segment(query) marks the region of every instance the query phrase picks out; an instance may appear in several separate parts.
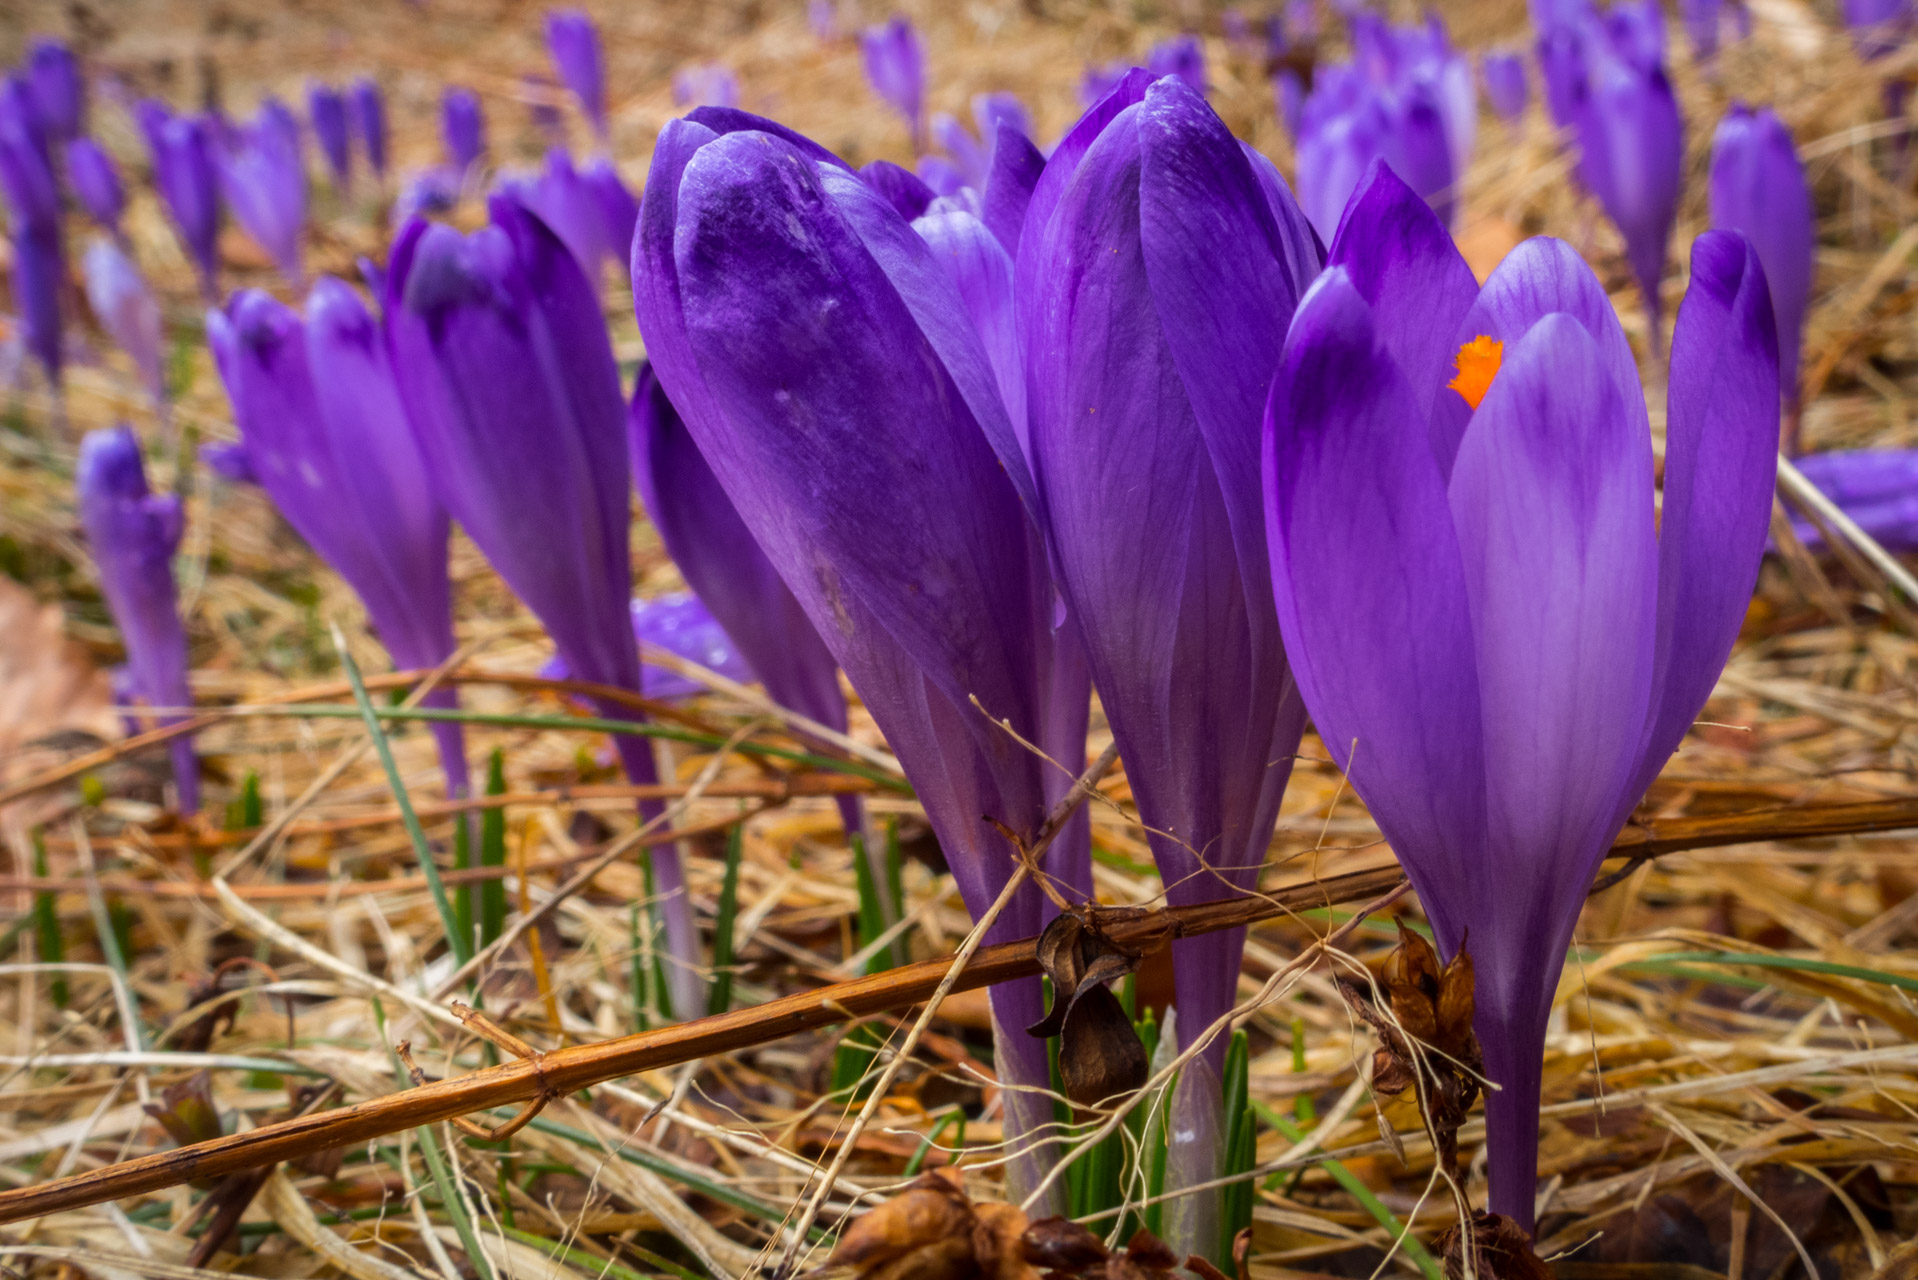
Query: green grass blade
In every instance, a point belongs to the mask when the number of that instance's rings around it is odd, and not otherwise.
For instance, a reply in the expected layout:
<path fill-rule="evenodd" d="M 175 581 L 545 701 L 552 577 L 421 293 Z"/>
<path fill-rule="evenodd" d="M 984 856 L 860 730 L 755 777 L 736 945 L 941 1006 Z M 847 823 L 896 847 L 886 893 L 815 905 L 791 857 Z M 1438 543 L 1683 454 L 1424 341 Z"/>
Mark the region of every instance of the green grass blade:
<path fill-rule="evenodd" d="M 56 896 L 52 890 L 42 890 L 35 893 L 33 908 L 37 954 L 42 962 L 56 964 L 64 962 L 66 957 L 64 940 L 57 913 Z M 42 831 L 37 826 L 31 834 L 34 876 L 44 879 L 49 878 L 48 860 Z M 56 972 L 50 976 L 49 991 L 56 1008 L 65 1009 L 69 1003 L 70 991 L 64 974 Z"/>
<path fill-rule="evenodd" d="M 713 954 L 714 982 L 709 995 L 709 1014 L 721 1014 L 730 1009 L 734 979 L 734 932 L 737 914 L 740 869 L 743 856 L 743 824 L 735 824 L 729 833 L 724 873 L 715 915 Z"/>

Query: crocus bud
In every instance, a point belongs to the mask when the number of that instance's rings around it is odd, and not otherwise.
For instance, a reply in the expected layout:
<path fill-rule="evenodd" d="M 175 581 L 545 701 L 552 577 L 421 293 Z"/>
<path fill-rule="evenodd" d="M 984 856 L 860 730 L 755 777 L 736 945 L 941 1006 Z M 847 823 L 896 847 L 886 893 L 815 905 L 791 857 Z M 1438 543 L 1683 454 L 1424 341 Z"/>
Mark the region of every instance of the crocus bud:
<path fill-rule="evenodd" d="M 1889 551 L 1906 552 L 1918 550 L 1918 449 L 1828 451 L 1802 456 L 1795 461 L 1803 476 L 1841 507 L 1850 518 Z M 1794 529 L 1807 547 L 1820 548 L 1823 534 L 1808 521 L 1794 516 Z"/>
<path fill-rule="evenodd" d="M 446 90 L 442 98 L 441 111 L 443 140 L 453 168 L 463 173 L 468 170 L 484 155 L 486 148 L 484 119 L 479 100 L 470 90 L 454 87 Z"/>
<path fill-rule="evenodd" d="M 605 70 L 599 35 L 592 21 L 585 13 L 575 10 L 551 10 L 546 16 L 546 30 L 549 48 L 560 80 L 574 94 L 603 146 L 609 139 L 605 94 Z"/>
<path fill-rule="evenodd" d="M 377 179 L 384 180 L 387 168 L 387 128 L 382 95 L 376 83 L 366 78 L 358 78 L 348 89 L 348 102 L 354 128 L 360 139 L 369 165 Z"/>
<path fill-rule="evenodd" d="M 1376 168 L 1348 210 L 1322 273 L 1294 316 L 1266 412 L 1263 472 L 1273 588 L 1287 656 L 1317 731 L 1407 869 L 1447 960 L 1468 946 L 1477 976 L 1474 1023 L 1484 1059 L 1491 1210 L 1533 1229 L 1543 1044 L 1566 951 L 1594 874 L 1623 824 L 1710 697 L 1745 616 L 1766 539 L 1776 463 L 1777 360 L 1763 268 L 1738 234 L 1710 231 L 1693 245 L 1691 284 L 1673 329 L 1661 505 L 1656 515 L 1651 431 L 1638 366 L 1604 288 L 1570 247 L 1542 237 L 1519 245 L 1480 287 L 1443 227 L 1402 183 Z"/>
<path fill-rule="evenodd" d="M 1621 6 L 1613 10 L 1610 38 L 1587 41 L 1588 77 L 1584 99 L 1573 112 L 1580 153 L 1579 174 L 1617 227 L 1626 244 L 1627 256 L 1641 289 L 1654 339 L 1659 329 L 1662 306 L 1659 290 L 1668 244 L 1676 216 L 1682 173 L 1684 128 L 1676 98 L 1662 62 L 1662 25 L 1649 7 Z"/>
<path fill-rule="evenodd" d="M 510 197 L 496 195 L 490 203 L 492 222 L 470 236 L 416 219 L 403 232 L 390 259 L 385 310 L 401 397 L 420 444 L 433 492 L 551 634 L 559 652 L 581 678 L 635 692 L 642 686 L 630 620 L 629 497 L 624 404 L 611 343 L 596 291 L 566 246 L 540 219 Z M 673 972 L 673 1003 L 683 1012 L 699 1008 L 698 942 L 677 850 L 666 847 L 651 851 L 672 954 L 682 962 Z M 641 785 L 656 780 L 647 741 L 623 734 L 615 740 L 630 778 Z M 630 708 L 609 702 L 601 710 L 610 717 L 634 718 Z"/>
<path fill-rule="evenodd" d="M 634 247 L 634 297 L 639 326 L 661 385 L 735 509 L 883 730 L 925 808 L 968 907 L 982 913 L 1008 881 L 1012 849 L 1000 832 L 1031 833 L 1047 807 L 1042 768 L 993 721 L 1002 718 L 1030 742 L 1042 740 L 1054 598 L 1022 492 L 1031 481 L 991 365 L 954 284 L 896 207 L 814 142 L 745 114 L 705 109 L 667 124 L 654 151 Z M 1025 1089 L 1048 1079 L 1044 1044 L 1020 1031 L 1041 1013 L 1036 979 L 992 988 L 1000 1067 L 1010 1133 L 1025 1133 L 1050 1120 L 1050 1104 Z M 1042 923 L 1045 899 L 1028 884 L 1012 897 L 987 938 L 1014 938 Z M 903 524 L 870 501 L 879 492 L 917 515 Z M 1038 1155 L 1015 1158 L 1013 1180 L 1030 1185 Z"/>
<path fill-rule="evenodd" d="M 578 172 L 597 206 L 608 252 L 621 272 L 629 271 L 631 250 L 639 209 L 638 202 L 608 157 L 596 157 Z"/>
<path fill-rule="evenodd" d="M 171 561 L 183 531 L 183 511 L 177 494 L 155 495 L 148 490 L 137 436 L 123 425 L 89 432 L 82 441 L 76 478 L 80 520 L 98 569 L 102 594 L 123 638 L 127 656 L 127 686 L 138 700 L 154 708 L 191 706 L 186 637 L 178 612 Z M 180 812 L 190 815 L 198 809 L 198 768 L 190 738 L 175 738 L 171 748 Z M 180 715 L 162 716 L 161 725 L 178 722 Z"/>
<path fill-rule="evenodd" d="M 1480 66 L 1488 101 L 1499 115 L 1508 121 L 1516 121 L 1523 116 L 1528 100 L 1528 85 L 1523 56 L 1513 52 L 1492 52 L 1485 55 Z"/>
<path fill-rule="evenodd" d="M 1019 245 L 1016 285 L 1034 476 L 1062 598 L 1079 632 L 1170 902 L 1201 901 L 1254 887 L 1305 718 L 1289 677 L 1270 594 L 1258 469 L 1258 423 L 1289 319 L 1320 263 L 1318 242 L 1271 164 L 1241 144 L 1200 96 L 1178 79 L 1136 72 L 1061 140 L 1034 192 Z M 1221 1155 L 1220 1074 L 1227 1039 L 1217 1035 L 1184 1072 L 1174 1104 L 1167 1184 L 1187 1186 L 1215 1177 Z M 1182 1047 L 1193 1047 L 1232 1008 L 1244 937 L 1234 932 L 1173 943 L 1174 989 Z M 1177 1251 L 1217 1254 L 1218 1198 L 1190 1195 L 1167 1226 Z M 1148 491 L 1157 516 L 1138 519 Z"/>
<path fill-rule="evenodd" d="M 10 211 L 14 297 L 23 324 L 25 345 L 42 366 L 50 382 L 58 384 L 62 365 L 61 296 L 65 274 L 63 232 L 59 196 L 43 134 L 39 129 L 25 82 L 10 76 L 0 86 L 0 190 Z"/>
<path fill-rule="evenodd" d="M 1018 95 L 1007 90 L 974 95 L 971 105 L 979 136 L 989 148 L 997 135 L 999 127 L 1002 123 L 1029 138 L 1033 135 L 1033 122 L 1030 112 Z"/>
<path fill-rule="evenodd" d="M 609 239 L 608 228 L 600 200 L 573 165 L 570 157 L 563 149 L 550 150 L 543 171 L 535 178 L 515 178 L 501 185 L 513 198 L 540 217 L 571 251 L 590 281 L 598 282 L 606 256 L 620 254 Z"/>
<path fill-rule="evenodd" d="M 1679 11 L 1695 61 L 1707 64 L 1715 57 L 1719 47 L 1723 0 L 1680 0 Z"/>
<path fill-rule="evenodd" d="M 1898 49 L 1913 25 L 1914 15 L 1912 0 L 1842 0 L 1841 9 L 1855 47 L 1862 58 L 1875 61 Z"/>
<path fill-rule="evenodd" d="M 82 136 L 67 144 L 66 157 L 68 181 L 81 204 L 96 223 L 118 237 L 121 233 L 120 221 L 125 207 L 124 188 L 116 167 L 108 153 L 93 138 Z"/>
<path fill-rule="evenodd" d="M 1197 36 L 1187 34 L 1157 43 L 1148 51 L 1145 67 L 1154 77 L 1177 76 L 1198 94 L 1203 95 L 1207 89 L 1203 46 Z"/>
<path fill-rule="evenodd" d="M 201 117 L 172 115 L 164 106 L 150 100 L 142 103 L 138 114 L 152 154 L 156 185 L 182 240 L 199 269 L 203 292 L 213 297 L 218 264 L 218 237 L 221 217 L 220 176 L 211 121 Z"/>
<path fill-rule="evenodd" d="M 1755 111 L 1735 101 L 1714 135 L 1709 186 L 1711 226 L 1741 232 L 1758 254 L 1768 284 L 1777 331 L 1781 383 L 1788 408 L 1796 404 L 1801 330 L 1813 276 L 1816 234 L 1810 192 L 1789 131 L 1768 107 Z"/>
<path fill-rule="evenodd" d="M 447 551 L 449 518 L 435 497 L 400 401 L 380 325 L 350 287 L 323 276 L 308 296 L 305 319 L 264 293 L 248 289 L 208 316 L 208 335 L 241 433 L 248 471 L 296 531 L 361 597 L 374 630 L 400 669 L 433 668 L 454 652 Z M 459 724 L 434 723 L 449 794 L 465 794 L 468 781 Z M 451 688 L 428 694 L 429 706 L 456 706 Z"/>
<path fill-rule="evenodd" d="M 306 214 L 306 183 L 297 125 L 282 103 L 269 98 L 252 122 L 235 130 L 222 152 L 220 170 L 223 193 L 239 224 L 267 251 L 289 283 L 299 288 L 302 283 L 301 244 Z"/>
<path fill-rule="evenodd" d="M 115 242 L 101 237 L 89 245 L 83 260 L 86 295 L 94 315 L 132 361 L 157 406 L 166 401 L 163 359 L 162 317 L 159 306 L 132 260 Z"/>
<path fill-rule="evenodd" d="M 915 27 L 904 15 L 895 14 L 888 23 L 867 28 L 861 35 L 861 47 L 866 75 L 875 92 L 908 122 L 915 150 L 924 150 L 926 72 L 924 50 Z"/>
<path fill-rule="evenodd" d="M 84 90 L 76 57 L 65 44 L 51 38 L 38 38 L 32 42 L 27 58 L 27 77 L 40 123 L 52 142 L 64 142 L 80 136 L 84 125 Z"/>
<path fill-rule="evenodd" d="M 351 138 L 346 100 L 340 91 L 322 82 L 314 81 L 309 83 L 307 92 L 310 121 L 336 188 L 344 189 L 351 183 Z"/>
<path fill-rule="evenodd" d="M 673 99 L 676 106 L 688 108 L 702 106 L 735 107 L 739 106 L 739 86 L 736 78 L 730 69 L 719 63 L 700 63 L 682 69 L 675 73 L 673 81 Z"/>

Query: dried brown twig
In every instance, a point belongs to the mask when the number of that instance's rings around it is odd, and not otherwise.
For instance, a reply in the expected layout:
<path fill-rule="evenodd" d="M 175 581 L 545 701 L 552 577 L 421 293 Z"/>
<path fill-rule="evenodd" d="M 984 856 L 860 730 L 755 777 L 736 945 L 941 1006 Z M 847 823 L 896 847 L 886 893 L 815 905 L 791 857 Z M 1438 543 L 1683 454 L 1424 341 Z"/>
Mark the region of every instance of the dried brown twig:
<path fill-rule="evenodd" d="M 542 1093 L 563 1094 L 644 1071 L 731 1052 L 821 1027 L 919 1004 L 934 993 L 951 972 L 951 957 L 943 957 L 771 1001 L 764 1004 L 599 1043 L 568 1047 L 345 1107 L 143 1157 L 44 1184 L 0 1191 L 0 1222 L 16 1221 L 153 1191 L 189 1181 L 254 1168 L 460 1116 L 534 1099 Z M 1918 826 L 1918 799 L 1794 808 L 1644 822 L 1627 829 L 1613 846 L 1613 856 L 1640 861 L 1672 852 L 1753 842 L 1894 830 Z M 1153 936 L 1164 942 L 1241 926 L 1286 914 L 1376 898 L 1403 881 L 1397 866 L 1388 866 L 1270 889 L 1262 894 L 1147 912 L 1112 924 L 1108 931 L 1116 943 L 1139 943 Z M 1039 973 L 1036 937 L 982 949 L 948 989 L 968 990 Z"/>

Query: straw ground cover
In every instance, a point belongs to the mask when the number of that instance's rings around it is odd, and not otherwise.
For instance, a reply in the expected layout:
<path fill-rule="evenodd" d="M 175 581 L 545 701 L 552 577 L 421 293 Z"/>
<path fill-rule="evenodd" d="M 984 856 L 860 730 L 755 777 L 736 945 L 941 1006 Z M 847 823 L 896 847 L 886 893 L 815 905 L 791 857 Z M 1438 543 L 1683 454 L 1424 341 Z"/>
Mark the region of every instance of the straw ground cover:
<path fill-rule="evenodd" d="M 71 448 L 37 382 L 7 390 L 0 434 L 0 686 L 6 849 L 0 1006 L 0 1177 L 10 1186 L 98 1168 L 176 1143 L 146 1104 L 186 1124 L 207 1098 L 225 1133 L 400 1090 L 408 1082 L 392 1047 L 404 1039 L 427 1076 L 457 1076 L 506 1057 L 449 1012 L 461 997 L 540 1051 L 619 1037 L 655 1018 L 646 881 L 624 852 L 559 898 L 581 869 L 636 839 L 604 738 L 556 688 L 529 678 L 548 651 L 539 631 L 465 542 L 455 542 L 470 752 L 501 752 L 503 794 L 472 811 L 496 815 L 505 864 L 462 871 L 452 865 L 458 812 L 439 796 L 432 745 L 415 720 L 388 719 L 374 751 L 330 634 L 371 674 L 385 669 L 350 592 L 316 564 L 256 494 L 192 476 L 184 577 L 197 701 L 219 717 L 201 735 L 213 805 L 184 828 L 163 814 L 163 755 L 110 750 L 120 732 L 101 671 L 117 641 L 74 526 Z M 1635 868 L 1591 900 L 1567 968 L 1546 1067 L 1542 1254 L 1568 1251 L 1560 1274 L 1626 1275 L 1654 1261 L 1751 1277 L 1800 1266 L 1800 1250 L 1831 1276 L 1898 1267 L 1901 1247 L 1918 1231 L 1918 873 L 1909 836 L 1888 834 L 1772 840 L 1671 853 Z M 786 1239 L 863 1102 L 842 1072 L 843 1022 L 555 1100 L 504 1141 L 478 1142 L 439 1124 L 286 1165 L 247 1186 L 172 1188 L 0 1229 L 0 1259 L 17 1271 L 184 1275 L 737 1275 L 799 1242 L 817 1263 L 856 1203 L 873 1203 L 922 1168 L 958 1161 L 979 1198 L 998 1178 L 996 1095 L 982 1000 L 951 997 L 888 1087 L 804 1242 Z M 881 743 L 855 707 L 853 763 L 801 759 L 807 753 L 760 701 L 720 687 L 665 720 L 692 892 L 703 925 L 731 940 L 732 1003 L 750 1007 L 859 974 L 890 940 L 862 932 L 854 857 L 839 839 L 832 788 L 865 788 L 874 813 L 898 823 L 908 927 L 903 959 L 948 956 L 971 927 Z M 1820 251 L 1805 361 L 1808 447 L 1914 444 L 1911 193 L 1903 157 L 1877 124 L 1881 79 L 1918 69 L 1908 54 L 1863 68 L 1830 14 L 1787 0 L 1754 3 L 1755 34 L 1706 75 L 1673 58 L 1688 123 L 1687 193 L 1675 245 L 1702 227 L 1710 128 L 1733 96 L 1769 102 L 1806 155 L 1820 214 Z M 1251 1049 L 1248 1092 L 1260 1116 L 1253 1274 L 1366 1274 L 1431 1267 L 1429 1252 L 1389 1241 L 1401 1226 L 1427 1242 L 1454 1217 L 1416 1114 L 1365 1093 L 1373 1034 L 1353 1019 L 1333 980 L 1378 962 L 1395 940 L 1387 919 L 1346 931 L 1339 957 L 1299 968 L 1349 907 L 1292 912 L 1253 927 L 1241 992 Z M 1706 719 L 1640 811 L 1653 824 L 1911 796 L 1917 601 L 1902 600 L 1868 564 L 1770 563 Z M 538 5 L 56 5 L 27 2 L 0 14 L 0 57 L 12 60 L 29 31 L 73 37 L 94 68 L 183 104 L 217 96 L 237 112 L 309 75 L 378 74 L 389 90 L 398 170 L 430 162 L 442 83 L 467 83 L 488 107 L 496 158 L 538 159 L 522 74 L 543 68 Z M 796 5 L 660 4 L 605 10 L 615 152 L 635 186 L 658 128 L 672 114 L 671 74 L 689 61 L 722 59 L 740 75 L 746 106 L 781 117 L 858 161 L 907 157 L 905 129 L 869 96 L 846 42 L 820 46 Z M 961 110 L 974 91 L 1013 89 L 1049 138 L 1074 112 L 1081 64 L 1136 52 L 1189 22 L 1206 32 L 1214 100 L 1227 121 L 1289 171 L 1287 146 L 1257 66 L 1220 37 L 1214 9 L 991 3 L 908 7 L 928 36 L 934 109 Z M 1569 181 L 1569 162 L 1537 110 L 1521 131 L 1486 121 L 1466 180 L 1460 242 L 1481 274 L 1524 234 L 1562 235 L 1588 255 L 1642 347 L 1636 292 L 1614 233 Z M 1309 736 L 1271 852 L 1269 886 L 1390 868 L 1390 852 Z M 128 225 L 142 265 L 163 291 L 181 427 L 202 441 L 233 438 L 200 332 L 192 269 L 142 184 Z M 1121 771 L 1092 804 L 1102 902 L 1154 905 L 1159 891 Z M 96 330 L 63 415 L 78 429 L 122 418 L 158 433 L 131 369 Z M 318 188 L 310 266 L 349 275 L 355 255 L 380 253 L 387 224 L 367 186 L 349 201 Z M 546 907 L 469 985 L 445 939 L 443 906 L 495 924 L 496 934 Z M 1460 7 L 1446 15 L 1469 48 L 1518 37 L 1517 4 Z M 636 522 L 634 581 L 643 595 L 680 585 L 651 528 Z M 230 281 L 272 287 L 267 259 L 236 230 L 222 244 Z M 640 354 L 626 298 L 609 282 L 606 304 L 621 357 Z M 100 106 L 98 132 L 126 160 L 139 155 L 130 119 Z M 440 859 L 439 881 L 423 873 L 392 778 Z M 876 1038 L 903 1039 L 905 1008 L 862 1020 Z M 1135 1000 L 1163 1004 L 1170 976 L 1148 964 Z M 1662 360 L 1641 351 L 1657 428 Z M 369 674 L 369 698 L 384 706 L 395 685 Z M 1669 265 L 1667 302 L 1681 295 L 1682 254 Z"/>

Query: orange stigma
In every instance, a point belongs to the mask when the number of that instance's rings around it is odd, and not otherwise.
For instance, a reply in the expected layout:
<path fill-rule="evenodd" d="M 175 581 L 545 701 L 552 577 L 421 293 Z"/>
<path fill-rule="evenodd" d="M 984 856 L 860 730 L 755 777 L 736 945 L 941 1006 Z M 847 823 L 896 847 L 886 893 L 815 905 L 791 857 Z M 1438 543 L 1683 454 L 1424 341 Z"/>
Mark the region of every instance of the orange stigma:
<path fill-rule="evenodd" d="M 1500 341 L 1481 335 L 1460 347 L 1455 360 L 1457 375 L 1446 385 L 1461 396 L 1471 408 L 1476 409 L 1484 398 L 1501 366 L 1502 346 Z"/>

